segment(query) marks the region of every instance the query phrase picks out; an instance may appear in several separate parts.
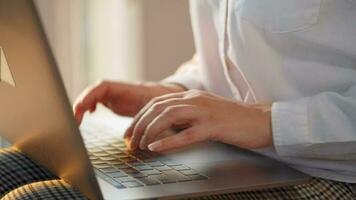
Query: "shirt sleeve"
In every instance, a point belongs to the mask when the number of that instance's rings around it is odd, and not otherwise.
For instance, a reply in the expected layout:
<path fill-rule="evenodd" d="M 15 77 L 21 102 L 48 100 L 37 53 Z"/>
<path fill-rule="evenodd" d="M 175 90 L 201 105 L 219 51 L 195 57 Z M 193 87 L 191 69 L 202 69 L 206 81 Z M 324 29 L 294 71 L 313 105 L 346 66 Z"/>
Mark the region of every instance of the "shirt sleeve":
<path fill-rule="evenodd" d="M 324 92 L 311 97 L 307 97 L 293 101 L 277 102 L 273 103 L 272 108 L 272 120 L 273 138 L 274 146 L 278 155 L 283 156 L 318 158 L 340 160 L 352 160 L 356 159 L 356 85 L 342 94 L 331 92 Z"/>
<path fill-rule="evenodd" d="M 188 89 L 197 89 L 204 90 L 204 88 L 202 78 L 202 74 L 201 67 L 199 63 L 199 59 L 197 55 L 194 55 L 192 59 L 189 61 L 185 63 L 180 67 L 178 69 L 175 74 L 172 75 L 162 80 L 162 82 L 167 83 L 173 83 L 181 85 Z"/>

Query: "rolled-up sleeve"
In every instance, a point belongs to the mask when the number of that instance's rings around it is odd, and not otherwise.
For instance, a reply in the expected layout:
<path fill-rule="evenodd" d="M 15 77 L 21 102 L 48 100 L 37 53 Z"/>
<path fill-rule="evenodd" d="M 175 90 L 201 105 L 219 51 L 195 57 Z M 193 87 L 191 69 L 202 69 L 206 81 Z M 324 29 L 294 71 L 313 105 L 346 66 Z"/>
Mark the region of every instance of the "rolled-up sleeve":
<path fill-rule="evenodd" d="M 343 160 L 349 160 L 356 159 L 356 85 L 342 94 L 331 92 L 324 92 L 311 97 L 307 97 L 293 101 L 277 102 L 273 103 L 272 108 L 272 122 L 274 146 L 277 152 L 281 156 L 285 156 L 304 157 L 330 159 Z"/>
<path fill-rule="evenodd" d="M 201 67 L 199 63 L 199 59 L 197 55 L 194 55 L 192 59 L 189 61 L 185 63 L 180 67 L 178 69 L 174 74 L 162 80 L 162 82 L 167 83 L 174 83 L 179 84 L 183 86 L 188 89 L 197 89 L 204 90 L 204 88 L 202 78 Z"/>

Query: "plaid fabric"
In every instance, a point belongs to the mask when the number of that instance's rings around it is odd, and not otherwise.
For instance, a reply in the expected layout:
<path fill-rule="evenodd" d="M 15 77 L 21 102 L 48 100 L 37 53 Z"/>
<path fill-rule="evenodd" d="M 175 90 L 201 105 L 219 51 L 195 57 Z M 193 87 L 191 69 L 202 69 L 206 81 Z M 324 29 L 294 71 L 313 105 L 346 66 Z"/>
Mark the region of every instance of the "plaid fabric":
<path fill-rule="evenodd" d="M 0 152 L 0 197 L 4 198 L 0 200 L 21 200 L 44 199 L 48 200 L 61 199 L 68 199 L 79 200 L 86 199 L 81 194 L 63 181 L 60 180 L 49 171 L 41 167 L 19 152 L 13 149 L 2 149 Z M 314 178 L 308 183 L 300 185 L 269 189 L 254 191 L 209 196 L 193 198 L 187 198 L 184 200 L 356 200 L 356 184 L 345 183 L 317 178 Z"/>
<path fill-rule="evenodd" d="M 205 197 L 191 198 L 187 198 L 184 200 L 356 200 L 356 184 L 351 184 L 317 178 L 313 178 L 309 183 L 298 185 L 278 188 L 274 188 L 262 190 L 235 193 L 219 195 L 214 195 Z"/>
<path fill-rule="evenodd" d="M 11 148 L 7 148 L 5 149 L 0 149 L 0 199 L 2 196 L 4 200 L 17 200 L 40 199 L 52 200 L 59 199 L 79 199 L 77 200 L 86 199 L 82 195 L 64 182 L 60 180 L 54 175 L 51 172 L 35 163 L 30 159 L 20 152 Z"/>
<path fill-rule="evenodd" d="M 0 200 L 35 200 L 33 199 L 40 200 L 61 200 L 65 199 L 74 200 L 81 200 L 85 199 L 80 193 L 74 190 L 67 184 L 63 181 L 59 180 L 50 180 L 46 181 L 42 181 L 25 185 L 14 190 L 9 193 Z"/>

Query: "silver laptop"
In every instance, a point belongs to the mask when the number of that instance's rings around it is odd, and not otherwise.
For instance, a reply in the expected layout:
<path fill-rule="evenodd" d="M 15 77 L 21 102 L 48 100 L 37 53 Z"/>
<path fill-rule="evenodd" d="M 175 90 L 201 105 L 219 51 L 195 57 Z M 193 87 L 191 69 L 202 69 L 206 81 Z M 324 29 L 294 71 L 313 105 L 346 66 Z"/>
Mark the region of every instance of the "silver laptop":
<path fill-rule="evenodd" d="M 254 153 L 223 144 L 211 143 L 200 144 L 178 152 L 164 155 L 144 151 L 130 152 L 116 134 L 107 134 L 105 130 L 93 126 L 83 127 L 82 136 L 72 115 L 71 106 L 66 95 L 63 84 L 47 41 L 33 2 L 29 0 L 0 0 L 0 78 L 0 108 L 1 112 L 0 121 L 0 133 L 15 146 L 34 160 L 47 168 L 70 184 L 77 188 L 90 199 L 134 199 L 175 198 L 252 190 L 273 187 L 302 183 L 308 180 L 307 176 L 280 163 Z"/>

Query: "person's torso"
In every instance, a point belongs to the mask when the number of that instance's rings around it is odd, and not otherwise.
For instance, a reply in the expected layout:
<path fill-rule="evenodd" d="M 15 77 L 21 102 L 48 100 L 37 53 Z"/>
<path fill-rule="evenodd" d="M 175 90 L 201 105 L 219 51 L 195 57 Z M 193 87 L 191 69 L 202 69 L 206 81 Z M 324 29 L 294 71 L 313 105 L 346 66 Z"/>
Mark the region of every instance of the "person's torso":
<path fill-rule="evenodd" d="M 350 87 L 356 85 L 356 0 L 269 0 L 265 1 L 255 0 L 191 0 L 191 7 L 192 22 L 198 57 L 203 69 L 204 84 L 207 90 L 223 96 L 248 103 L 270 103 L 278 101 L 287 101 L 328 91 L 342 93 Z M 290 164 L 291 166 L 314 176 L 347 181 L 349 176 L 356 176 L 356 172 L 354 168 L 356 161 L 341 161 L 279 157 L 272 147 L 258 152 Z M 349 171 L 355 171 L 355 174 L 342 174 L 345 169 Z"/>
<path fill-rule="evenodd" d="M 342 92 L 348 88 L 356 84 L 356 1 L 350 0 L 270 0 L 266 1 L 252 0 L 222 0 L 216 1 L 196 0 L 191 2 L 192 18 L 198 56 L 204 67 L 207 89 L 226 96 L 227 92 L 221 90 L 228 90 L 238 100 L 254 103 L 267 103 L 295 99 L 306 96 L 310 96 L 321 92 L 328 91 Z"/>

